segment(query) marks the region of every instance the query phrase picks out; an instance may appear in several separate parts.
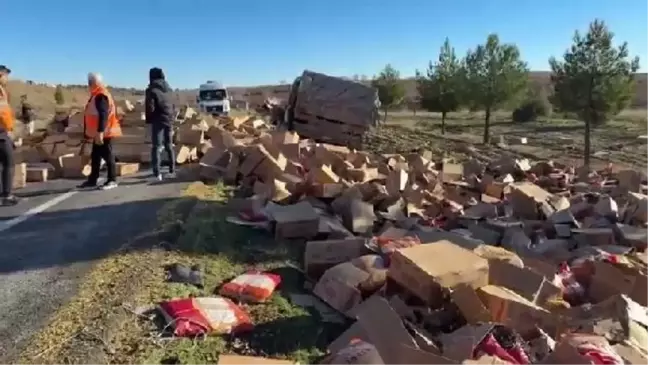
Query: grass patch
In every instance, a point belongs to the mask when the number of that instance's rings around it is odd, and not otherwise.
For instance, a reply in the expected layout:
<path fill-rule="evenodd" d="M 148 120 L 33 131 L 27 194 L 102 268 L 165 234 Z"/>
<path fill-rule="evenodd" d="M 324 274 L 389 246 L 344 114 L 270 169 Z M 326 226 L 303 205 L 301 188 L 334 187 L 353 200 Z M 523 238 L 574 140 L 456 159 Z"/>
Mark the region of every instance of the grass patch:
<path fill-rule="evenodd" d="M 304 279 L 299 271 L 289 266 L 300 264 L 303 244 L 292 242 L 279 243 L 275 241 L 269 233 L 238 226 L 226 222 L 227 210 L 223 204 L 230 194 L 222 185 L 210 186 L 195 183 L 192 191 L 187 192 L 200 199 L 197 206 L 185 225 L 184 233 L 178 241 L 168 263 L 178 262 L 190 265 L 198 264 L 203 268 L 205 276 L 205 289 L 201 290 L 182 284 L 167 284 L 158 292 L 152 292 L 149 301 L 155 303 L 168 298 L 204 295 L 213 295 L 215 288 L 233 277 L 250 269 L 269 270 L 280 274 L 283 280 L 280 289 L 267 303 L 241 306 L 251 315 L 256 327 L 252 333 L 238 336 L 209 336 L 205 340 L 175 339 L 160 345 L 149 344 L 139 357 L 131 360 L 140 363 L 206 363 L 215 361 L 220 353 L 233 353 L 291 359 L 304 363 L 310 363 L 323 354 L 322 349 L 345 328 L 321 323 L 319 315 L 292 304 L 289 299 L 290 293 L 304 293 Z"/>
<path fill-rule="evenodd" d="M 192 183 L 184 192 L 182 201 L 195 202 L 186 219 L 179 220 L 176 206 L 171 206 L 161 212 L 160 225 L 154 240 L 166 241 L 162 244 L 147 245 L 138 241 L 128 245 L 130 249 L 105 259 L 96 266 L 82 285 L 78 295 L 55 315 L 50 324 L 38 335 L 18 361 L 26 363 L 214 363 L 222 352 L 292 359 L 301 363 L 312 363 L 322 354 L 326 346 L 347 327 L 343 324 L 324 324 L 319 314 L 292 304 L 289 299 L 292 293 L 304 293 L 304 278 L 300 271 L 290 267 L 300 264 L 304 244 L 297 242 L 276 243 L 269 233 L 226 223 L 227 209 L 225 204 L 232 192 L 222 185 L 208 186 L 201 183 Z M 280 288 L 267 303 L 241 306 L 250 314 L 256 326 L 254 332 L 236 336 L 209 336 L 202 339 L 162 338 L 155 322 L 138 314 L 137 308 L 153 306 L 163 300 L 180 297 L 213 295 L 216 288 L 232 277 L 253 268 L 272 271 L 281 275 L 282 281 Z M 189 285 L 165 282 L 164 267 L 173 263 L 200 265 L 204 274 L 204 290 Z"/>

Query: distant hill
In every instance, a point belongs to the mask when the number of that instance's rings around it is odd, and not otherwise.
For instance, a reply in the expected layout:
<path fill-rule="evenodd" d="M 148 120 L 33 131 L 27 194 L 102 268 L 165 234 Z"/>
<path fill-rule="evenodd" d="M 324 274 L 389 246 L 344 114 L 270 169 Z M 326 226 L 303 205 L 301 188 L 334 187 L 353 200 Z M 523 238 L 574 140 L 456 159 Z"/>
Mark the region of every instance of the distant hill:
<path fill-rule="evenodd" d="M 42 117 L 53 114 L 56 106 L 54 99 L 54 85 L 39 84 L 30 82 L 12 80 L 9 86 L 12 104 L 17 107 L 20 99 L 20 95 L 26 94 L 35 108 L 38 115 Z M 251 107 L 262 104 L 268 96 L 287 100 L 290 88 L 290 84 L 282 85 L 266 85 L 251 87 L 232 87 L 228 88 L 234 99 L 244 100 L 248 101 Z M 630 108 L 646 108 L 648 104 L 648 74 L 640 72 L 637 76 L 637 83 L 635 96 Z M 88 96 L 86 88 L 80 85 L 65 86 L 64 95 L 66 105 L 82 107 L 85 103 Z M 116 99 L 126 98 L 133 101 L 144 97 L 144 91 L 136 89 L 114 88 L 113 93 Z M 194 105 L 197 89 L 190 90 L 180 90 L 176 92 L 176 103 Z M 550 88 L 550 72 L 534 71 L 530 76 L 532 82 L 545 88 Z M 404 79 L 407 98 L 411 100 L 417 97 L 416 83 L 414 79 Z"/>

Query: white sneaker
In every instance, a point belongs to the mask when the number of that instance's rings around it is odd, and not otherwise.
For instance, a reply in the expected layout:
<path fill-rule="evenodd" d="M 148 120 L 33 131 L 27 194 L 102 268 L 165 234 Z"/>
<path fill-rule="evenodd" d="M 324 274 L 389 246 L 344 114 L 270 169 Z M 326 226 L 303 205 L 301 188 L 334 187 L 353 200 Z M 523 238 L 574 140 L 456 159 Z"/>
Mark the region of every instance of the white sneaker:
<path fill-rule="evenodd" d="M 155 176 L 155 180 L 159 181 L 163 181 L 163 176 L 160 174 L 159 174 Z"/>
<path fill-rule="evenodd" d="M 109 181 L 99 187 L 100 190 L 109 190 L 118 187 L 118 186 L 117 182 L 113 181 Z"/>

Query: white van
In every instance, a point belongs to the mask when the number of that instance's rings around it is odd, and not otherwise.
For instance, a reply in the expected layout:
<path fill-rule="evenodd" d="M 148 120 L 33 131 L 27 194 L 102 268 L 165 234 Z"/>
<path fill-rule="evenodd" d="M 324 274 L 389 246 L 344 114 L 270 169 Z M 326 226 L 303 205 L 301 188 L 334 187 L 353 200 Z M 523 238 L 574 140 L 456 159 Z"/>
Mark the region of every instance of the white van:
<path fill-rule="evenodd" d="M 200 86 L 196 100 L 200 112 L 215 115 L 228 115 L 230 111 L 230 96 L 225 86 L 215 81 L 208 81 Z"/>

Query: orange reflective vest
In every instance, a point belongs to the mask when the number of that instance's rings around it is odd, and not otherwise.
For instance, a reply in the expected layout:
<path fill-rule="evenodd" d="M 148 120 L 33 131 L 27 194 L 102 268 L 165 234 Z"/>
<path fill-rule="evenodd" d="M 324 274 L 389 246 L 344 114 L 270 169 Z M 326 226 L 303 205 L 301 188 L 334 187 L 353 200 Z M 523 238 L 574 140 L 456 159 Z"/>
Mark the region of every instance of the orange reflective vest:
<path fill-rule="evenodd" d="M 9 102 L 8 94 L 3 86 L 0 85 L 0 130 L 3 130 L 9 132 L 13 131 L 15 123 L 15 120 L 13 112 Z"/>
<path fill-rule="evenodd" d="M 104 94 L 107 98 L 109 103 L 109 107 L 104 134 L 104 138 L 110 138 L 122 136 L 122 132 L 119 120 L 116 114 L 116 108 L 112 96 L 106 88 L 102 87 L 95 87 L 91 92 L 91 96 L 86 105 L 84 115 L 84 133 L 87 139 L 92 139 L 98 134 L 99 117 L 95 101 L 96 96 Z"/>

